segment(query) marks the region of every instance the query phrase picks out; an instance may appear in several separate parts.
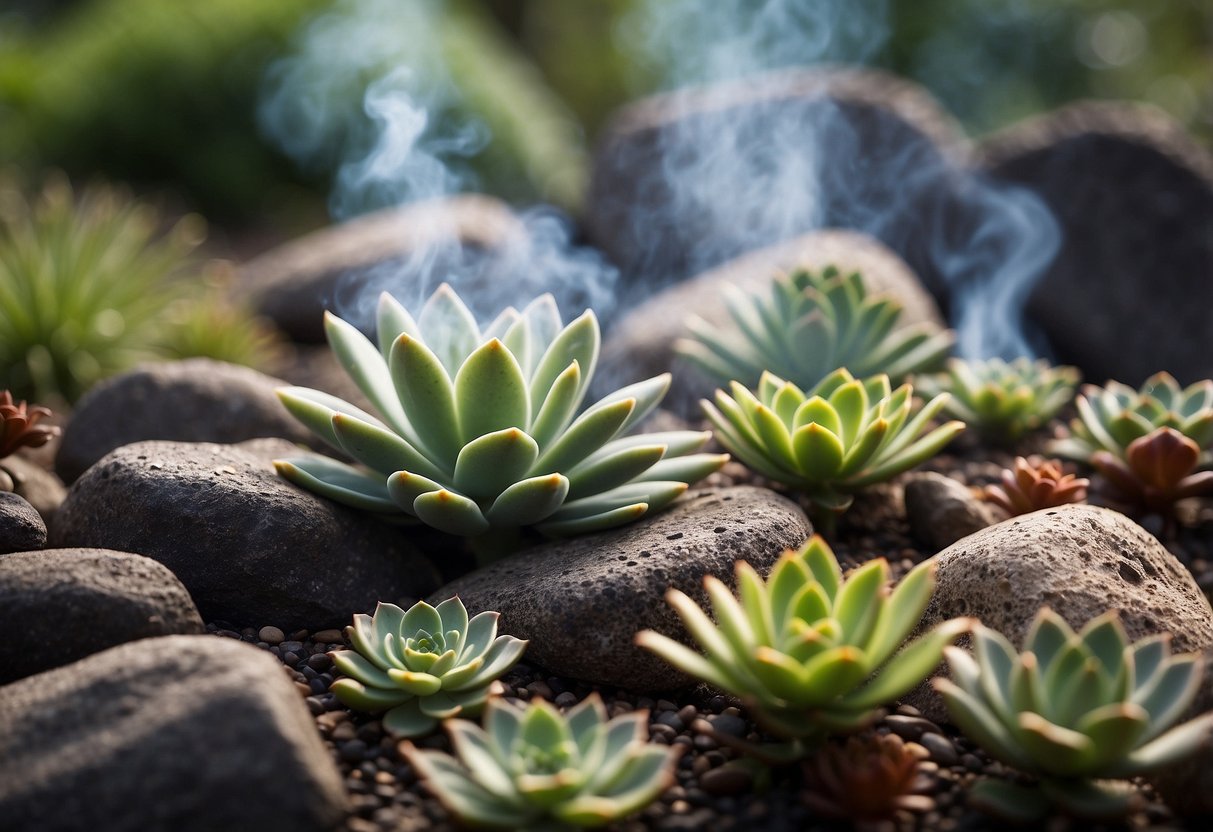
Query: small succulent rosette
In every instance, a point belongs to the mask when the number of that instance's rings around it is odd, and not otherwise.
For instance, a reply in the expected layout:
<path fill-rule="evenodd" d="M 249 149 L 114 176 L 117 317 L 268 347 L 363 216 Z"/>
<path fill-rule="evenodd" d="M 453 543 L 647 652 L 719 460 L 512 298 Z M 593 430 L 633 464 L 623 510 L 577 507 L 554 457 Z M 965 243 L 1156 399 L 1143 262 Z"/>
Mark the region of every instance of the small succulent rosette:
<path fill-rule="evenodd" d="M 1082 503 L 1086 500 L 1089 481 L 1074 474 L 1064 472 L 1060 462 L 1037 457 L 1027 458 L 1021 456 L 1016 458 L 1013 469 L 1003 469 L 998 484 L 987 486 L 982 492 L 983 499 L 998 506 L 1012 516 L 1016 516 L 1068 504 Z"/>

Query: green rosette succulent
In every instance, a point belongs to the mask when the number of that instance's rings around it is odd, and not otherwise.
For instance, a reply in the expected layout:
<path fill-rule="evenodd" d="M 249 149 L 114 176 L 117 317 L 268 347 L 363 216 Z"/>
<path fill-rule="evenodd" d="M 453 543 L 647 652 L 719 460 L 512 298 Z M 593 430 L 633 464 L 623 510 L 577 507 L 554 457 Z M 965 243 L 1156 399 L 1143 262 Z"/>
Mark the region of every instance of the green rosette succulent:
<path fill-rule="evenodd" d="M 917 376 L 914 383 L 924 395 L 952 394 L 944 410 L 982 435 L 985 439 L 1005 444 L 1010 443 L 1048 423 L 1072 398 L 1079 376 L 1078 369 L 1068 366 L 1054 366 L 1044 360 L 1016 359 L 1009 362 L 997 357 L 981 361 L 949 360 L 946 374 Z"/>
<path fill-rule="evenodd" d="M 505 829 L 554 830 L 605 826 L 645 807 L 673 782 L 673 767 L 679 752 L 673 748 L 646 743 L 647 711 L 630 712 L 609 721 L 599 696 L 593 693 L 564 716 L 545 700 L 535 700 L 524 710 L 500 700 L 488 703 L 483 728 L 462 720 L 446 723 L 456 757 L 437 751 L 422 751 L 405 742 L 402 751 L 444 806 L 462 822 L 473 826 Z"/>
<path fill-rule="evenodd" d="M 1077 634 L 1054 612 L 1043 608 L 1034 620 L 1020 653 L 1000 633 L 978 625 L 973 634 L 973 655 L 953 647 L 946 651 L 953 678 L 933 680 L 954 723 L 991 755 L 1039 780 L 1039 790 L 994 779 L 981 782 L 972 793 L 974 803 L 1013 819 L 1031 820 L 1043 817 L 1056 805 L 1078 816 L 1117 817 L 1130 807 L 1133 793 L 1123 784 L 1100 782 L 1137 776 L 1180 760 L 1204 743 L 1213 729 L 1213 714 L 1206 714 L 1176 727 L 1171 727 L 1190 705 L 1201 681 L 1202 662 L 1197 655 L 1170 655 L 1168 633 L 1130 643 L 1115 611 L 1093 619 Z"/>
<path fill-rule="evenodd" d="M 937 370 L 955 342 L 953 334 L 929 323 L 897 327 L 903 306 L 891 297 L 870 295 L 859 272 L 844 275 L 832 265 L 817 273 L 804 268 L 776 276 L 768 293 L 747 294 L 732 286 L 724 288 L 728 309 L 737 329 L 726 331 L 693 315 L 686 322 L 691 337 L 676 341 L 675 350 L 720 384 L 736 380 L 752 387 L 767 370 L 807 388 L 818 383 L 838 367 L 847 367 L 858 376 L 884 374 L 900 381 L 910 374 Z"/>
<path fill-rule="evenodd" d="M 892 391 L 886 374 L 858 381 L 847 369 L 837 369 L 807 393 L 795 385 L 768 372 L 762 375 L 756 395 L 736 381 L 731 384 L 732 396 L 718 389 L 714 403 L 700 401 L 721 444 L 756 472 L 804 492 L 818 509 L 814 521 L 829 527 L 832 514 L 849 508 L 855 492 L 890 478 L 929 459 L 965 427 L 955 420 L 928 431 L 929 423 L 947 403 L 947 393 L 930 400 L 911 418 L 914 389 L 907 383 Z"/>
<path fill-rule="evenodd" d="M 969 629 L 969 619 L 944 621 L 907 646 L 902 646 L 918 625 L 934 590 L 934 562 L 929 560 L 914 568 L 893 591 L 889 587 L 889 567 L 884 559 L 872 560 L 844 578 L 833 552 L 820 536 L 814 536 L 801 550 L 784 552 L 765 582 L 747 562 L 736 563 L 737 598 L 718 578 L 706 576 L 704 585 L 715 621 L 685 594 L 671 588 L 666 598 L 703 654 L 651 629 L 639 633 L 635 641 L 678 669 L 739 697 L 754 717 L 772 733 L 792 741 L 783 753 L 790 757 L 801 756 L 831 733 L 856 731 L 877 718 L 880 707 L 897 699 L 920 683 L 940 662 L 943 648 Z"/>
<path fill-rule="evenodd" d="M 457 716 L 479 716 L 498 679 L 519 660 L 528 642 L 506 635 L 497 636 L 498 612 L 482 612 L 471 618 L 458 596 L 433 606 L 420 601 L 406 611 L 391 603 L 379 603 L 373 615 L 358 614 L 346 632 L 355 649 L 330 652 L 335 667 L 347 677 L 336 680 L 330 689 L 348 708 L 383 713 L 382 724 L 387 731 L 408 738 L 430 733 L 440 721 Z"/>
<path fill-rule="evenodd" d="M 482 331 L 464 303 L 444 284 L 427 302 L 416 320 L 387 293 L 379 302 L 377 347 L 348 322 L 326 313 L 326 333 L 337 359 L 382 416 L 382 420 L 326 393 L 297 387 L 278 390 L 288 410 L 328 443 L 356 460 L 361 468 L 314 454 L 276 461 L 277 470 L 290 481 L 338 502 L 388 517 L 417 520 L 452 535 L 481 536 L 531 525 L 550 535 L 572 535 L 615 527 L 664 508 L 692 483 L 723 466 L 727 456 L 695 453 L 711 436 L 707 432 L 681 431 L 623 436 L 658 404 L 670 384 L 668 373 L 613 392 L 578 415 L 598 358 L 601 332 L 590 309 L 565 327 L 551 295 L 543 295 L 520 312 L 510 307 Z"/>

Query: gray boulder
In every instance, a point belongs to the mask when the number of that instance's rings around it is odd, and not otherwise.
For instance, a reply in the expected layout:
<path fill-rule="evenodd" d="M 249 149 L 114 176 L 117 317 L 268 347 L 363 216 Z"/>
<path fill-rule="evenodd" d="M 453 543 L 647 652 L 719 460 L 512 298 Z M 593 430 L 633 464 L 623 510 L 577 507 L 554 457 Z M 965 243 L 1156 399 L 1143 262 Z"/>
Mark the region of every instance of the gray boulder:
<path fill-rule="evenodd" d="M 252 646 L 210 636 L 171 636 L 124 644 L 70 665 L 0 687 L 0 817 L 7 832 L 76 832 L 87 829 L 124 832 L 322 832 L 338 828 L 349 808 L 342 782 L 299 695 L 276 660 Z"/>
<path fill-rule="evenodd" d="M 932 552 L 937 552 L 954 543 L 991 525 L 1004 517 L 997 509 L 979 499 L 969 487 L 938 473 L 926 472 L 911 475 L 904 487 L 904 498 L 907 518 L 912 534 Z"/>
<path fill-rule="evenodd" d="M 0 490 L 0 554 L 40 549 L 46 544 L 47 530 L 42 518 L 30 503 L 20 496 L 12 492 Z M 0 592 L 4 588 L 0 584 Z"/>

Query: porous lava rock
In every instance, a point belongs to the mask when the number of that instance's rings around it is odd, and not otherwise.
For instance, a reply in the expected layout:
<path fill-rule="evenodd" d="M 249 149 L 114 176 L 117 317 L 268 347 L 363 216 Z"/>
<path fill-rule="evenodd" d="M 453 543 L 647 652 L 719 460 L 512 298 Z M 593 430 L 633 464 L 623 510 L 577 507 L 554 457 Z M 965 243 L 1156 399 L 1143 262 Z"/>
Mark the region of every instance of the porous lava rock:
<path fill-rule="evenodd" d="M 347 625 L 353 613 L 373 609 L 377 602 L 420 598 L 440 583 L 431 563 L 410 545 L 401 530 L 298 488 L 278 476 L 269 461 L 298 451 L 289 442 L 257 440 L 246 445 L 152 441 L 129 444 L 107 455 L 74 484 L 50 532 L 53 545 L 65 547 L 101 547 L 144 554 L 168 566 L 187 587 L 206 621 L 221 620 L 244 626 L 273 624 L 287 631 Z"/>
<path fill-rule="evenodd" d="M 38 549 L 45 545 L 47 537 L 47 529 L 42 518 L 30 503 L 17 494 L 6 491 L 0 491 L 0 554 Z"/>
<path fill-rule="evenodd" d="M 61 666 L 108 648 L 137 639 L 176 634 L 202 634 L 204 625 L 187 590 L 168 568 L 149 558 L 122 552 L 93 549 L 60 549 L 15 553 L 0 557 L 0 632 L 10 634 L 0 642 L 0 685 Z"/>
<path fill-rule="evenodd" d="M 0 687 L 0 813 L 6 832 L 75 832 L 86 828 L 119 832 L 325 832 L 339 827 L 348 812 L 348 800 L 339 774 L 322 743 L 299 694 L 276 659 L 250 645 L 211 636 L 176 635 L 123 644 L 69 665 Z"/>
<path fill-rule="evenodd" d="M 779 244 L 748 253 L 686 281 L 667 288 L 627 312 L 607 334 L 596 376 L 599 396 L 626 384 L 674 369 L 673 380 L 663 406 L 684 415 L 698 415 L 697 399 L 709 395 L 716 385 L 688 363 L 675 357 L 674 342 L 686 334 L 682 323 L 691 313 L 722 329 L 735 329 L 722 289 L 730 284 L 748 293 L 767 293 L 776 273 L 802 266 L 817 270 L 834 264 L 845 272 L 860 271 L 870 292 L 885 293 L 903 304 L 900 326 L 926 322 L 944 325 L 938 308 L 904 261 L 877 240 L 859 232 L 833 229 L 808 233 Z"/>
<path fill-rule="evenodd" d="M 1145 105 L 1111 102 L 1083 102 L 1010 128 L 988 139 L 978 153 L 985 170 L 994 178 L 1028 188 L 1043 199 L 1061 226 L 1061 249 L 1032 291 L 1026 311 L 1049 339 L 1058 362 L 1079 366 L 1088 380 L 1099 384 L 1110 378 L 1137 386 L 1154 372 L 1165 369 L 1186 383 L 1213 376 L 1213 354 L 1206 339 L 1196 335 L 1209 332 L 1209 308 L 1213 300 L 1213 157 L 1164 112 Z"/>
<path fill-rule="evenodd" d="M 983 502 L 966 485 L 933 471 L 910 475 L 904 486 L 904 497 L 907 519 L 912 533 L 930 552 L 937 552 L 961 539 L 988 527 L 1001 518 L 989 504 Z"/>
<path fill-rule="evenodd" d="M 287 412 L 274 392 L 283 382 L 249 368 L 202 358 L 145 365 L 97 385 L 82 398 L 65 430 L 56 460 L 56 472 L 70 484 L 93 464 L 117 447 L 144 440 L 234 443 L 258 437 L 280 437 L 304 444 L 318 443 L 314 436 Z"/>
<path fill-rule="evenodd" d="M 445 586 L 431 596 L 434 602 L 457 594 L 472 611 L 495 610 L 501 613 L 501 631 L 530 640 L 526 658 L 559 675 L 640 691 L 667 690 L 689 685 L 692 680 L 632 643 L 636 632 L 648 628 L 689 641 L 680 621 L 663 599 L 668 588 L 675 588 L 706 604 L 702 579 L 711 574 L 732 585 L 735 561 L 745 559 L 765 576 L 785 549 L 800 546 L 812 531 L 807 518 L 795 504 L 769 490 L 747 487 L 691 491 L 668 510 L 618 530 L 546 544 L 492 564 Z"/>

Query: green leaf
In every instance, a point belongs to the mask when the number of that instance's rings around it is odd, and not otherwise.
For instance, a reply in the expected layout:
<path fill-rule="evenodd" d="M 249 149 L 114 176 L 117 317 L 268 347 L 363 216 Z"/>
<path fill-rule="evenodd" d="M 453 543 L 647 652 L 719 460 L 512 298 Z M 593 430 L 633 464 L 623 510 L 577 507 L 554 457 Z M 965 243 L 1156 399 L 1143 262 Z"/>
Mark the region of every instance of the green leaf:
<path fill-rule="evenodd" d="M 1148 741 L 1162 732 L 1184 713 L 1195 695 L 1201 680 L 1201 663 L 1194 656 L 1178 656 L 1172 658 L 1161 674 L 1156 674 L 1152 686 L 1140 688 L 1132 699 L 1150 714 L 1151 725 L 1142 741 Z"/>
<path fill-rule="evenodd" d="M 572 536 L 608 530 L 638 520 L 650 511 L 650 504 L 642 502 L 637 502 L 611 509 L 607 509 L 591 514 L 582 512 L 581 516 L 556 517 L 537 526 L 540 532 L 554 536 Z"/>
<path fill-rule="evenodd" d="M 343 450 L 356 460 L 378 472 L 385 477 L 397 471 L 406 470 L 432 478 L 441 478 L 444 474 L 431 460 L 400 436 L 384 428 L 341 413 L 334 413 L 332 419 L 332 431 Z"/>
<path fill-rule="evenodd" d="M 531 379 L 530 391 L 532 410 L 537 411 L 558 376 L 576 360 L 581 370 L 581 385 L 573 397 L 573 410 L 580 406 L 589 379 L 593 377 L 600 346 L 600 334 L 597 318 L 591 310 L 587 310 L 559 333 L 551 343 L 540 360 Z"/>
<path fill-rule="evenodd" d="M 332 419 L 335 414 L 340 413 L 353 417 L 367 424 L 384 429 L 385 425 L 375 417 L 341 399 L 323 392 L 301 387 L 279 387 L 275 392 L 279 399 L 290 414 L 334 448 L 339 450 L 343 449 L 333 430 Z"/>
<path fill-rule="evenodd" d="M 664 481 L 674 481 L 693 484 L 720 469 L 729 461 L 728 454 L 694 454 L 687 456 L 661 460 L 634 478 L 637 482 Z"/>
<path fill-rule="evenodd" d="M 844 450 L 841 440 L 834 434 L 819 424 L 811 423 L 796 430 L 791 440 L 793 458 L 801 474 L 808 480 L 814 482 L 829 483 L 835 478 L 843 462 Z"/>
<path fill-rule="evenodd" d="M 1001 761 L 1026 771 L 1037 771 L 1035 761 L 1021 747 L 1017 738 L 983 702 L 947 679 L 937 678 L 932 681 L 935 689 L 943 699 L 951 720 L 969 738 L 977 743 L 990 754 Z"/>
<path fill-rule="evenodd" d="M 898 648 L 918 625 L 935 587 L 935 561 L 931 559 L 921 563 L 903 578 L 883 605 L 866 647 L 869 656 L 878 662 Z"/>
<path fill-rule="evenodd" d="M 416 338 L 421 338 L 421 331 L 404 306 L 387 292 L 382 292 L 379 297 L 377 312 L 377 343 L 382 357 L 386 361 L 390 355 L 391 347 L 398 335 L 405 333 Z"/>
<path fill-rule="evenodd" d="M 560 474 L 547 474 L 518 481 L 501 492 L 485 515 L 492 526 L 499 527 L 531 525 L 549 517 L 565 502 L 569 489 L 568 479 Z"/>
<path fill-rule="evenodd" d="M 878 667 L 875 677 L 859 690 L 845 698 L 844 703 L 849 708 L 865 710 L 887 704 L 899 699 L 924 680 L 940 663 L 945 647 L 953 643 L 963 633 L 970 629 L 972 623 L 965 619 L 953 619 L 942 623 L 900 650 L 892 659 Z M 875 657 L 870 660 L 874 663 L 881 663 L 881 657 Z M 870 663 L 866 669 L 873 669 Z"/>
<path fill-rule="evenodd" d="M 728 641 L 731 648 L 738 656 L 744 656 L 753 652 L 758 645 L 744 610 L 725 584 L 713 576 L 709 575 L 704 578 L 704 587 L 712 606 L 718 629 Z"/>
<path fill-rule="evenodd" d="M 609 490 L 632 480 L 659 462 L 667 451 L 664 445 L 641 445 L 609 453 L 605 448 L 573 468 L 568 474 L 570 486 L 569 499 L 576 499 Z"/>
<path fill-rule="evenodd" d="M 352 325 L 326 311 L 324 319 L 325 331 L 333 353 L 346 372 L 368 399 L 397 431 L 407 435 L 408 420 L 397 396 L 391 377 L 381 355 L 374 345 Z"/>
<path fill-rule="evenodd" d="M 682 644 L 652 630 L 644 630 L 637 634 L 635 641 L 637 645 L 654 653 L 670 665 L 686 674 L 704 681 L 720 689 L 740 694 L 746 688 L 718 664 Z"/>
<path fill-rule="evenodd" d="M 413 509 L 417 517 L 425 523 L 441 531 L 462 536 L 473 536 L 489 530 L 489 524 L 475 502 L 448 490 L 444 489 L 425 493 L 414 499 Z"/>
<path fill-rule="evenodd" d="M 445 467 L 452 467 L 463 444 L 455 402 L 455 393 L 447 373 L 437 356 L 421 341 L 404 334 L 398 337 L 391 350 L 388 363 L 402 405 L 416 431 L 420 447 Z"/>
<path fill-rule="evenodd" d="M 1014 823 L 1026 824 L 1045 820 L 1049 815 L 1053 803 L 1037 788 L 1032 788 L 1001 780 L 990 778 L 983 778 L 973 786 L 969 793 L 968 804 L 984 812 Z"/>
<path fill-rule="evenodd" d="M 1089 773 L 1090 766 L 1095 757 L 1096 749 L 1091 739 L 1080 733 L 1055 724 L 1035 713 L 1025 712 L 1018 715 L 1018 740 L 1035 761 L 1036 769 L 1056 776 L 1069 777 L 1083 776 Z"/>
<path fill-rule="evenodd" d="M 414 504 L 417 498 L 427 493 L 440 491 L 444 488 L 440 483 L 419 475 L 412 474 L 406 471 L 400 471 L 389 477 L 386 484 L 387 491 L 396 506 L 410 514 L 415 516 Z"/>
<path fill-rule="evenodd" d="M 461 691 L 472 688 L 487 686 L 510 670 L 519 660 L 527 647 L 528 641 L 518 639 L 512 636 L 504 635 L 496 639 L 484 657 L 484 664 L 473 676 L 452 689 Z"/>
<path fill-rule="evenodd" d="M 1213 729 L 1213 713 L 1207 713 L 1174 728 L 1133 751 L 1120 763 L 1111 767 L 1107 776 L 1127 777 L 1150 772 L 1186 758 L 1208 743 Z"/>
<path fill-rule="evenodd" d="M 493 339 L 476 349 L 460 367 L 454 381 L 454 395 L 458 421 L 463 443 L 468 443 L 481 436 L 510 428 L 526 429 L 530 422 L 530 402 L 525 378 L 516 360 L 499 340 Z"/>
<path fill-rule="evenodd" d="M 537 817 L 533 809 L 511 804 L 495 796 L 476 781 L 473 774 L 445 753 L 434 751 L 420 751 L 407 744 L 403 746 L 406 757 L 446 809 L 466 823 L 521 829 L 532 826 Z"/>
<path fill-rule="evenodd" d="M 328 653 L 335 667 L 342 673 L 353 678 L 364 685 L 374 688 L 386 689 L 391 690 L 395 685 L 385 671 L 376 665 L 367 658 L 352 650 L 341 650 Z"/>
<path fill-rule="evenodd" d="M 861 381 L 853 380 L 842 385 L 829 396 L 829 401 L 837 413 L 841 426 L 840 438 L 844 447 L 848 447 L 854 444 L 865 421 L 869 405 L 868 396 Z"/>
<path fill-rule="evenodd" d="M 668 786 L 671 781 L 672 754 L 668 749 L 648 747 L 626 758 L 627 763 L 618 774 L 603 790 L 604 795 L 580 794 L 555 808 L 552 813 L 563 821 L 579 826 L 599 826 L 624 817 L 638 811 L 656 799 Z"/>
<path fill-rule="evenodd" d="M 309 455 L 277 460 L 273 462 L 276 471 L 287 480 L 305 489 L 345 505 L 366 511 L 383 512 L 395 512 L 397 507 L 390 495 L 382 478 L 370 476 L 346 464 L 324 457 Z"/>
<path fill-rule="evenodd" d="M 566 472 L 604 445 L 616 435 L 635 407 L 635 399 L 625 399 L 588 410 L 575 420 L 571 426 L 542 453 L 532 469 L 532 473 Z"/>
<path fill-rule="evenodd" d="M 330 690 L 343 704 L 353 709 L 373 713 L 396 707 L 414 698 L 412 694 L 400 689 L 393 683 L 390 688 L 369 687 L 352 678 L 343 678 L 336 681 L 330 686 Z"/>
<path fill-rule="evenodd" d="M 828 545 L 820 535 L 814 535 L 805 545 L 802 549 L 800 555 L 816 581 L 821 585 L 832 604 L 842 582 L 842 574 L 836 558 Z"/>
<path fill-rule="evenodd" d="M 469 442 L 459 451 L 454 470 L 454 485 L 462 493 L 477 499 L 494 499 L 510 486 L 524 478 L 540 454 L 538 446 L 532 438 L 516 427 L 510 427 L 483 435 Z"/>
<path fill-rule="evenodd" d="M 480 342 L 480 334 L 474 317 L 463 302 L 448 284 L 443 283 L 425 303 L 417 319 L 422 339 L 440 361 L 448 376 L 456 371 L 464 360 Z"/>
<path fill-rule="evenodd" d="M 1139 742 L 1149 724 L 1149 715 L 1144 709 L 1131 703 L 1118 702 L 1089 710 L 1075 726 L 1077 731 L 1089 737 L 1095 745 L 1096 755 L 1091 767 L 1097 774 L 1102 772 L 1103 767 L 1120 762 Z"/>
<path fill-rule="evenodd" d="M 492 748 L 490 736 L 477 726 L 465 720 L 454 720 L 446 726 L 454 752 L 473 775 L 476 783 L 495 796 L 507 802 L 518 801 L 511 774 L 503 767 L 497 752 Z"/>
<path fill-rule="evenodd" d="M 868 638 L 876 621 L 883 599 L 878 596 L 889 576 L 887 563 L 882 557 L 868 562 L 854 571 L 842 585 L 836 597 L 833 616 L 839 621 L 846 643 L 862 648 L 866 648 Z"/>
<path fill-rule="evenodd" d="M 605 396 L 596 403 L 594 407 L 625 399 L 635 399 L 636 403 L 629 418 L 619 430 L 624 433 L 637 424 L 653 411 L 661 401 L 669 388 L 672 378 L 668 372 L 655 377 L 623 387 Z"/>
<path fill-rule="evenodd" d="M 573 418 L 580 400 L 579 392 L 582 386 L 580 365 L 575 361 L 559 374 L 543 399 L 529 431 L 542 450 L 547 448 L 551 442 L 563 432 Z"/>

